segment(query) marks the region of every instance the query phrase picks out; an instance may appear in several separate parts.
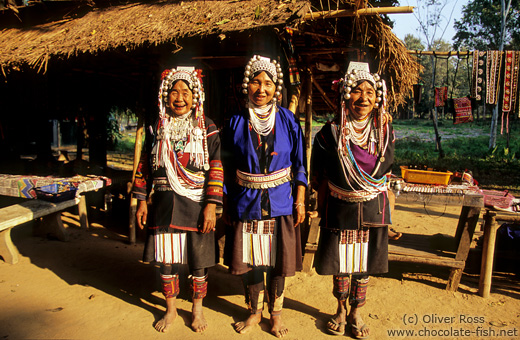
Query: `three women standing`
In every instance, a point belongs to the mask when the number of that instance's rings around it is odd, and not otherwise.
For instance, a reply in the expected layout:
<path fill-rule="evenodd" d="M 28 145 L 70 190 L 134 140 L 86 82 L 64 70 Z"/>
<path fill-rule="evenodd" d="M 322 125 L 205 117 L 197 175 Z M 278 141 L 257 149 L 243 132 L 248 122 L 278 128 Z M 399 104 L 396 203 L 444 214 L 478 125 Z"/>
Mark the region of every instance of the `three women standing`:
<path fill-rule="evenodd" d="M 357 338 L 367 338 L 370 332 L 364 323 L 359 310 L 365 303 L 369 274 L 384 273 L 388 271 L 388 224 L 390 224 L 390 210 L 387 192 L 387 176 L 390 172 L 394 157 L 394 141 L 390 115 L 385 112 L 386 87 L 379 75 L 370 73 L 367 63 L 351 63 L 345 76 L 339 83 L 340 109 L 335 121 L 326 124 L 315 137 L 312 154 L 312 184 L 318 192 L 318 209 L 321 214 L 319 243 L 315 259 L 315 266 L 319 275 L 333 275 L 333 294 L 337 300 L 337 312 L 329 321 L 327 327 L 332 334 L 341 335 L 345 332 L 345 325 L 349 325 L 353 336 Z M 350 312 L 346 306 L 349 299 Z"/>
<path fill-rule="evenodd" d="M 285 277 L 292 276 L 302 267 L 302 258 L 299 226 L 305 219 L 304 195 L 307 184 L 302 132 L 299 123 L 292 112 L 276 104 L 284 81 L 280 65 L 274 60 L 255 55 L 247 65 L 244 74 L 243 91 L 247 96 L 246 109 L 232 117 L 223 132 L 223 154 L 226 190 L 225 216 L 233 227 L 232 233 L 226 236 L 227 250 L 232 253 L 229 265 L 232 274 L 241 275 L 244 284 L 246 301 L 250 314 L 247 319 L 235 324 L 236 332 L 245 333 L 261 321 L 265 294 L 267 298 L 272 334 L 280 338 L 289 332 L 282 322 L 281 315 L 284 297 Z M 264 271 L 267 278 L 264 285 Z"/>
<path fill-rule="evenodd" d="M 235 325 L 236 332 L 245 333 L 261 321 L 264 301 L 267 297 L 272 335 L 283 337 L 288 331 L 281 318 L 284 297 L 285 279 L 303 268 L 299 226 L 305 219 L 304 199 L 307 182 L 303 136 L 299 123 L 292 112 L 278 105 L 283 82 L 281 67 L 276 61 L 255 55 L 247 65 L 244 74 L 243 91 L 247 96 L 246 108 L 231 118 L 222 132 L 224 175 L 220 158 L 220 141 L 217 128 L 203 113 L 204 94 L 199 72 L 180 69 L 166 70 L 163 74 L 159 97 L 159 119 L 154 128 L 155 141 L 150 160 L 144 160 L 139 164 L 134 192 L 140 201 L 137 215 L 139 227 L 144 227 L 148 214 L 146 199 L 153 193 L 149 227 L 154 232 L 145 249 L 145 260 L 154 259 L 161 264 L 161 276 L 167 304 L 167 313 L 155 326 L 158 331 L 167 331 L 176 315 L 175 299 L 179 291 L 179 265 L 187 263 L 190 269 L 193 294 L 192 329 L 202 332 L 207 326 L 202 311 L 202 301 L 207 291 L 207 269 L 216 263 L 214 234 L 216 205 L 222 203 L 222 181 L 226 184 L 224 216 L 231 229 L 226 238 L 226 258 L 232 274 L 241 275 L 250 315 Z M 386 87 L 379 75 L 370 73 L 366 63 L 354 63 L 340 83 L 340 109 L 335 121 L 326 124 L 315 138 L 312 161 L 313 185 L 318 192 L 318 207 L 322 217 L 319 245 L 315 260 L 316 271 L 322 275 L 333 275 L 333 292 L 338 304 L 337 311 L 326 326 L 332 334 L 343 334 L 347 323 L 356 338 L 367 338 L 369 333 L 358 310 L 365 304 L 369 274 L 384 273 L 388 268 L 388 227 L 390 216 L 386 180 L 393 161 L 394 142 L 390 116 L 385 111 Z"/>

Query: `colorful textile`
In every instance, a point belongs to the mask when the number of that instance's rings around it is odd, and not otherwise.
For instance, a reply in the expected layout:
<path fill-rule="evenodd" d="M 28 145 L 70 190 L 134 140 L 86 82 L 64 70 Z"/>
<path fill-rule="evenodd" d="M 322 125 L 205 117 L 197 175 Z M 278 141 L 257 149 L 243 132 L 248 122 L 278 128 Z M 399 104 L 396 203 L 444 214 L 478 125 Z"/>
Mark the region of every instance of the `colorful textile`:
<path fill-rule="evenodd" d="M 207 294 L 207 276 L 199 277 L 192 276 L 192 283 L 191 287 L 192 291 L 192 298 L 195 299 L 203 299 Z"/>
<path fill-rule="evenodd" d="M 361 278 L 357 278 L 353 277 L 352 284 L 350 295 L 350 305 L 356 307 L 361 307 L 365 305 L 366 301 L 366 296 L 368 285 L 369 277 Z"/>
<path fill-rule="evenodd" d="M 339 272 L 344 274 L 361 273 L 367 272 L 368 260 L 368 256 L 369 228 L 357 230 L 342 230 L 341 233 L 339 247 L 339 257 L 340 265 Z"/>
<path fill-rule="evenodd" d="M 174 298 L 178 296 L 180 290 L 179 285 L 179 276 L 177 275 L 167 275 L 161 274 L 162 285 L 163 291 L 163 295 L 167 298 Z"/>
<path fill-rule="evenodd" d="M 486 82 L 486 104 L 497 104 L 499 91 L 500 77 L 500 73 L 502 61 L 502 51 L 487 51 L 487 55 Z"/>
<path fill-rule="evenodd" d="M 443 107 L 446 105 L 448 89 L 447 86 L 442 86 L 444 87 L 435 87 L 435 107 Z"/>
<path fill-rule="evenodd" d="M 484 70 L 484 64 L 485 66 L 484 59 L 486 53 L 482 51 L 475 50 L 473 53 L 472 74 L 471 85 L 471 97 L 476 99 L 479 102 L 482 98 L 482 89 Z"/>
<path fill-rule="evenodd" d="M 194 173 L 202 172 L 205 178 L 204 189 L 204 199 L 202 204 L 179 194 L 174 190 L 169 192 L 167 187 L 171 187 L 165 168 L 161 166 L 154 170 L 148 155 L 144 152 L 136 172 L 136 179 L 134 184 L 133 193 L 138 200 L 145 200 L 154 191 L 153 200 L 154 207 L 160 207 L 153 209 L 152 223 L 148 227 L 152 229 L 163 230 L 173 229 L 191 231 L 198 231 L 199 224 L 202 216 L 202 207 L 208 203 L 222 204 L 223 196 L 223 170 L 220 155 L 220 139 L 217 127 L 209 117 L 204 117 L 206 130 L 209 162 L 209 170 L 196 167 L 187 149 L 177 152 L 177 159 L 186 171 Z M 156 191 L 152 184 L 161 182 Z"/>
<path fill-rule="evenodd" d="M 335 298 L 339 300 L 344 301 L 349 297 L 350 287 L 350 276 L 348 275 L 333 275 L 333 294 Z"/>
<path fill-rule="evenodd" d="M 75 188 L 77 196 L 78 195 L 85 192 L 97 190 L 111 185 L 111 179 L 103 176 L 83 176 L 79 175 L 71 177 L 48 177 L 34 176 L 18 175 L 0 174 L 0 195 L 33 199 L 37 198 L 35 188 L 56 184 L 67 187 Z"/>
<path fill-rule="evenodd" d="M 454 124 L 465 123 L 473 121 L 471 102 L 470 98 L 466 97 L 460 98 L 454 98 L 453 101 L 455 113 L 454 116 Z"/>

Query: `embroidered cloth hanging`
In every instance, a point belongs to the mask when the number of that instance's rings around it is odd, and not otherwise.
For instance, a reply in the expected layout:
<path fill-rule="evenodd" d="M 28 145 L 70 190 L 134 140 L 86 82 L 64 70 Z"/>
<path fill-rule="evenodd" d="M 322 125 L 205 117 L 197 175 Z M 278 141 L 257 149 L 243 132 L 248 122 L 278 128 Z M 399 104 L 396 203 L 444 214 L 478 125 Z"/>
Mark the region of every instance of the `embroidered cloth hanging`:
<path fill-rule="evenodd" d="M 471 87 L 471 97 L 476 99 L 479 102 L 482 98 L 482 90 L 484 70 L 485 61 L 484 61 L 486 53 L 487 52 L 475 50 L 473 53 L 472 74 Z"/>
<path fill-rule="evenodd" d="M 438 107 L 444 107 L 446 103 L 447 99 L 448 88 L 447 86 L 444 86 L 440 87 L 436 87 L 435 90 L 435 106 Z"/>
<path fill-rule="evenodd" d="M 503 51 L 487 51 L 487 57 L 486 80 L 486 103 L 492 105 L 497 104 L 499 91 L 500 77 L 500 72 L 502 60 Z"/>
<path fill-rule="evenodd" d="M 466 97 L 460 98 L 454 98 L 453 103 L 455 112 L 454 119 L 454 124 L 457 124 L 471 122 L 473 121 L 471 102 L 470 98 Z"/>

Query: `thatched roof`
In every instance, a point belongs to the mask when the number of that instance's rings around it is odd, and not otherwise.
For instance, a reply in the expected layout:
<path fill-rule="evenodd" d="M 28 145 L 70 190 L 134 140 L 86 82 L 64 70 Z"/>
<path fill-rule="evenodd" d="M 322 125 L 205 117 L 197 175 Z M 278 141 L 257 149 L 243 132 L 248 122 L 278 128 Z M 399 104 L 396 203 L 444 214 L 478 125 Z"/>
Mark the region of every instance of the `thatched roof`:
<path fill-rule="evenodd" d="M 344 64 L 354 49 L 363 60 L 374 60 L 380 72 L 388 78 L 390 107 L 394 108 L 405 103 L 418 76 L 419 66 L 414 58 L 407 53 L 404 45 L 378 15 L 352 17 L 336 19 L 301 20 L 309 11 L 326 11 L 329 1 L 293 0 L 288 1 L 270 0 L 212 0 L 189 1 L 158 0 L 144 3 L 140 2 L 117 6 L 86 6 L 89 2 L 83 1 L 59 20 L 22 27 L 7 28 L 0 31 L 0 69 L 5 75 L 12 70 L 31 68 L 43 73 L 47 71 L 49 60 L 67 59 L 82 55 L 97 55 L 106 51 L 119 50 L 130 51 L 139 47 L 166 46 L 173 52 L 183 47 L 183 38 L 226 35 L 230 32 L 248 31 L 273 26 L 282 28 L 287 25 L 295 28 L 293 43 L 301 70 L 308 66 L 312 68 L 316 86 L 321 86 L 326 95 L 314 94 L 318 99 L 312 103 L 317 111 L 321 111 L 319 104 L 327 111 L 327 97 L 333 98 L 330 87 L 331 79 L 337 79 L 342 76 L 342 69 L 335 72 L 322 72 L 315 67 L 315 63 Z M 342 8 L 356 8 L 365 1 L 340 0 Z M 335 0 L 333 5 L 335 10 L 337 5 Z"/>
<path fill-rule="evenodd" d="M 93 8 L 84 15 L 75 14 L 60 21 L 37 25 L 29 27 L 4 29 L 0 34 L 0 66 L 3 71 L 26 64 L 41 70 L 45 69 L 49 57 L 59 57 L 66 58 L 83 53 L 95 54 L 99 52 L 121 47 L 129 49 L 144 45 L 156 45 L 173 42 L 180 38 L 213 34 L 223 32 L 246 30 L 267 25 L 285 24 L 289 19 L 308 5 L 308 1 L 294 1 L 281 3 L 277 1 L 261 0 L 240 1 L 236 0 L 214 1 L 190 1 L 184 2 L 163 0 L 102 8 Z"/>

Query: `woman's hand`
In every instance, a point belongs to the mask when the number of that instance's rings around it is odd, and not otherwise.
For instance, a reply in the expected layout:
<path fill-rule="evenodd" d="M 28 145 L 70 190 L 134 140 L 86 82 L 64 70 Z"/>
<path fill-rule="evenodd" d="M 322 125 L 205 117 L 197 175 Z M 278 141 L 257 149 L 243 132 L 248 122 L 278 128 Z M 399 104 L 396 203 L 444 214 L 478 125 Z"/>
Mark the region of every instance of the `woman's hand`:
<path fill-rule="evenodd" d="M 305 204 L 302 202 L 298 203 L 295 203 L 295 211 L 293 216 L 294 220 L 294 227 L 297 227 L 299 224 L 304 222 L 305 218 Z"/>
<path fill-rule="evenodd" d="M 216 222 L 216 204 L 214 203 L 207 203 L 203 211 L 203 224 L 201 230 L 202 233 L 208 233 L 214 230 L 215 230 Z"/>
<path fill-rule="evenodd" d="M 147 202 L 143 200 L 144 201 L 138 201 L 138 207 L 136 212 L 136 216 L 138 227 L 142 230 L 143 230 L 145 225 L 146 225 L 147 219 L 148 209 Z"/>
<path fill-rule="evenodd" d="M 294 221 L 294 227 L 297 227 L 299 224 L 304 222 L 305 218 L 305 193 L 306 187 L 303 185 L 298 185 L 296 189 L 296 199 L 294 203 L 294 213 L 293 217 Z"/>

